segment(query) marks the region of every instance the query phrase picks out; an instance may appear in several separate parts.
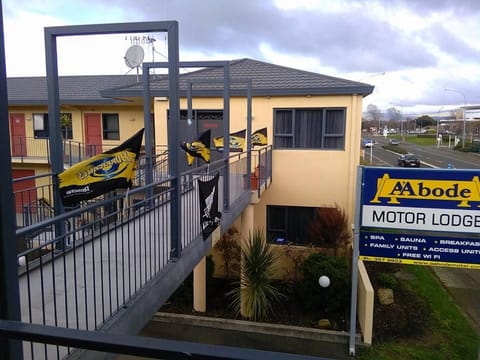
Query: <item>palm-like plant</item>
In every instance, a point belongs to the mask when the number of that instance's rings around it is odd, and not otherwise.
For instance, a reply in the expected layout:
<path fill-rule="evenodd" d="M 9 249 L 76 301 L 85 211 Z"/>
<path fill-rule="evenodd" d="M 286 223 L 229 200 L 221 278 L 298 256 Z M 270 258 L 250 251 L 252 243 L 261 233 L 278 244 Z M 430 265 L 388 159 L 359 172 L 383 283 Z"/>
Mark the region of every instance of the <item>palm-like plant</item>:
<path fill-rule="evenodd" d="M 253 234 L 249 234 L 248 242 L 243 245 L 241 249 L 241 274 L 238 286 L 226 294 L 230 299 L 230 307 L 239 315 L 256 321 L 267 319 L 273 314 L 274 306 L 284 297 L 274 285 L 271 277 L 272 273 L 272 267 L 276 259 L 271 247 L 264 239 L 263 232 L 257 229 Z"/>

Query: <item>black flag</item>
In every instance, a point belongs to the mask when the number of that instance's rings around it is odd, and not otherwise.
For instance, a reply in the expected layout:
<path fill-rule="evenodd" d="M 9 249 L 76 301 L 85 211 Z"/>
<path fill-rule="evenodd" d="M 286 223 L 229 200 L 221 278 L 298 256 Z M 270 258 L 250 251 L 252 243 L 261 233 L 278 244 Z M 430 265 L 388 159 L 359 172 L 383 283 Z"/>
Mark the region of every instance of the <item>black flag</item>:
<path fill-rule="evenodd" d="M 219 174 L 217 173 L 211 180 L 205 181 L 198 179 L 200 204 L 200 222 L 202 229 L 203 238 L 205 241 L 220 223 L 221 214 L 218 210 L 218 190 Z"/>

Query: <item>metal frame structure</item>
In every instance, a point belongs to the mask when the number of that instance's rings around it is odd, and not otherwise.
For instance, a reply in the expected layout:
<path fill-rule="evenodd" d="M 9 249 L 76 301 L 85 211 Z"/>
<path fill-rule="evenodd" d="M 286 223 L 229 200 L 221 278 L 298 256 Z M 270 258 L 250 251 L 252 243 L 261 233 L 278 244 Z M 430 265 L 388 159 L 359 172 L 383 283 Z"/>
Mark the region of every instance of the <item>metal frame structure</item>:
<path fill-rule="evenodd" d="M 0 103 L 0 118 L 4 120 L 0 122 L 0 171 L 2 175 L 0 179 L 0 295 L 0 319 L 15 320 L 19 321 L 21 316 L 20 311 L 18 280 L 16 257 L 16 242 L 12 241 L 15 236 L 14 227 L 15 221 L 13 207 L 14 202 L 12 180 L 12 171 L 10 153 L 10 146 L 8 114 L 8 101 L 4 38 L 3 25 L 3 16 L 1 2 L 0 0 Z M 22 357 L 22 351 L 21 342 L 6 338 L 0 336 L 0 358 L 5 359 L 13 359 Z"/>
<path fill-rule="evenodd" d="M 11 170 L 8 123 L 3 121 L 1 126 L 6 127 L 1 133 L 4 138 L 0 145 L 0 156 L 4 158 L 0 165 L 3 172 L 0 191 L 0 295 L 0 358 L 19 359 L 23 357 L 22 344 L 19 340 L 93 350 L 169 358 L 259 358 L 283 358 L 278 354 L 246 349 L 215 347 L 200 344 L 159 340 L 147 340 L 129 335 L 114 335 L 109 333 L 135 334 L 142 328 L 151 315 L 169 296 L 190 272 L 192 264 L 196 264 L 211 247 L 211 237 L 205 241 L 193 233 L 193 238 L 184 239 L 182 224 L 182 187 L 179 171 L 179 136 L 178 131 L 179 109 L 179 67 L 213 66 L 211 62 L 198 62 L 178 63 L 178 23 L 173 22 L 161 22 L 95 25 L 56 27 L 45 29 L 45 39 L 47 66 L 48 104 L 51 152 L 50 157 L 53 173 L 53 188 L 58 185 L 58 175 L 63 169 L 63 160 L 60 123 L 60 107 L 56 38 L 62 36 L 167 31 L 169 38 L 169 61 L 162 67 L 168 67 L 170 112 L 168 123 L 169 161 L 169 179 L 170 185 L 164 193 L 169 202 L 170 240 L 170 261 L 162 272 L 150 278 L 140 276 L 141 283 L 133 297 L 117 311 L 103 316 L 102 333 L 92 331 L 92 326 L 77 329 L 57 327 L 57 314 L 55 309 L 55 327 L 45 322 L 45 311 L 42 325 L 22 322 L 20 306 L 19 287 L 15 242 L 10 240 L 15 238 Z M 66 269 L 66 256 L 75 256 L 75 245 L 69 249 L 65 246 L 66 240 L 75 231 L 83 231 L 83 226 L 77 229 L 68 229 L 66 224 L 86 209 L 79 209 L 65 213 L 57 191 L 53 191 L 55 217 L 19 231 L 16 235 L 23 235 L 41 228 L 46 225 L 55 227 L 53 238 L 47 240 L 46 247 L 60 242 L 59 251 L 49 251 L 47 264 L 53 264 L 59 259 L 63 268 L 62 275 Z M 229 166 L 237 166 L 230 162 L 228 147 L 226 147 L 222 165 L 224 173 L 224 208 L 229 210 L 222 217 L 221 228 L 227 229 L 250 202 L 251 191 L 238 192 L 233 209 L 230 203 L 230 193 Z M 151 138 L 149 69 L 144 74 L 144 91 L 146 147 L 146 184 L 132 193 L 149 193 L 154 185 L 152 175 L 152 147 Z M 0 42 L 0 78 L 4 79 L 0 88 L 0 102 L 4 117 L 8 118 L 8 98 L 6 88 L 6 70 L 2 31 Z M 229 63 L 217 61 L 224 66 L 224 107 L 225 117 L 224 138 L 229 139 Z M 251 81 L 247 81 L 247 96 L 248 128 L 251 133 Z M 250 136 L 247 140 L 248 152 L 243 161 L 251 163 L 251 141 Z M 156 210 L 148 207 L 150 199 L 144 199 L 145 214 Z M 100 239 L 102 231 L 98 235 L 90 233 L 92 250 L 94 238 Z M 312 357 L 287 354 L 289 358 L 308 359 Z M 87 352 L 84 356 L 95 358 L 98 354 Z M 146 261 L 143 266 L 151 276 L 152 268 L 148 269 Z M 55 283 L 49 285 L 55 295 Z M 106 236 L 115 231 L 107 228 Z M 188 246 L 183 253 L 183 240 Z M 67 298 L 65 293 L 64 303 L 66 312 Z M 156 67 L 156 64 L 146 64 L 146 67 Z M 40 268 L 44 265 L 40 256 Z M 66 278 L 62 285 L 67 288 Z M 98 331 L 97 324 L 93 324 L 94 329 Z M 54 266 L 51 271 L 55 279 Z M 111 201 L 119 201 L 118 196 Z M 110 237 L 106 238 L 110 247 Z M 56 349 L 57 358 L 61 355 Z"/>

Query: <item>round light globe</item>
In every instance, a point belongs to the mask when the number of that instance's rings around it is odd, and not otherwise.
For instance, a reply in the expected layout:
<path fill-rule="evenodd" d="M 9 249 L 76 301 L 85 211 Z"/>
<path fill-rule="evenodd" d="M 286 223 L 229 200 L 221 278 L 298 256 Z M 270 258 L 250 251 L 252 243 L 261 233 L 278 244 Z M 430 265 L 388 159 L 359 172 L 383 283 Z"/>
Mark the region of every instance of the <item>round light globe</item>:
<path fill-rule="evenodd" d="M 322 275 L 319 279 L 319 285 L 324 288 L 328 287 L 330 284 L 330 280 L 328 276 Z"/>

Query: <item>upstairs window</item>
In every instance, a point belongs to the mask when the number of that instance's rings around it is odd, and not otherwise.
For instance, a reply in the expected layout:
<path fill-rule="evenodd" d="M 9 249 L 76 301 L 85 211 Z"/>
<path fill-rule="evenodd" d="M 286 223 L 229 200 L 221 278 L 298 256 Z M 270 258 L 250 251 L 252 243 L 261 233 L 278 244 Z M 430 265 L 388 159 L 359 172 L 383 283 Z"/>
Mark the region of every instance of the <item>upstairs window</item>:
<path fill-rule="evenodd" d="M 300 108 L 296 109 L 274 109 L 274 148 L 279 149 L 332 149 L 343 150 L 345 145 L 345 125 L 346 121 L 344 108 Z"/>
<path fill-rule="evenodd" d="M 37 138 L 47 138 L 49 135 L 48 113 L 35 113 L 37 114 L 33 114 L 33 121 L 34 137 Z"/>
<path fill-rule="evenodd" d="M 119 140 L 120 138 L 119 127 L 119 115 L 116 113 L 104 113 L 102 115 L 103 137 L 104 140 Z"/>

